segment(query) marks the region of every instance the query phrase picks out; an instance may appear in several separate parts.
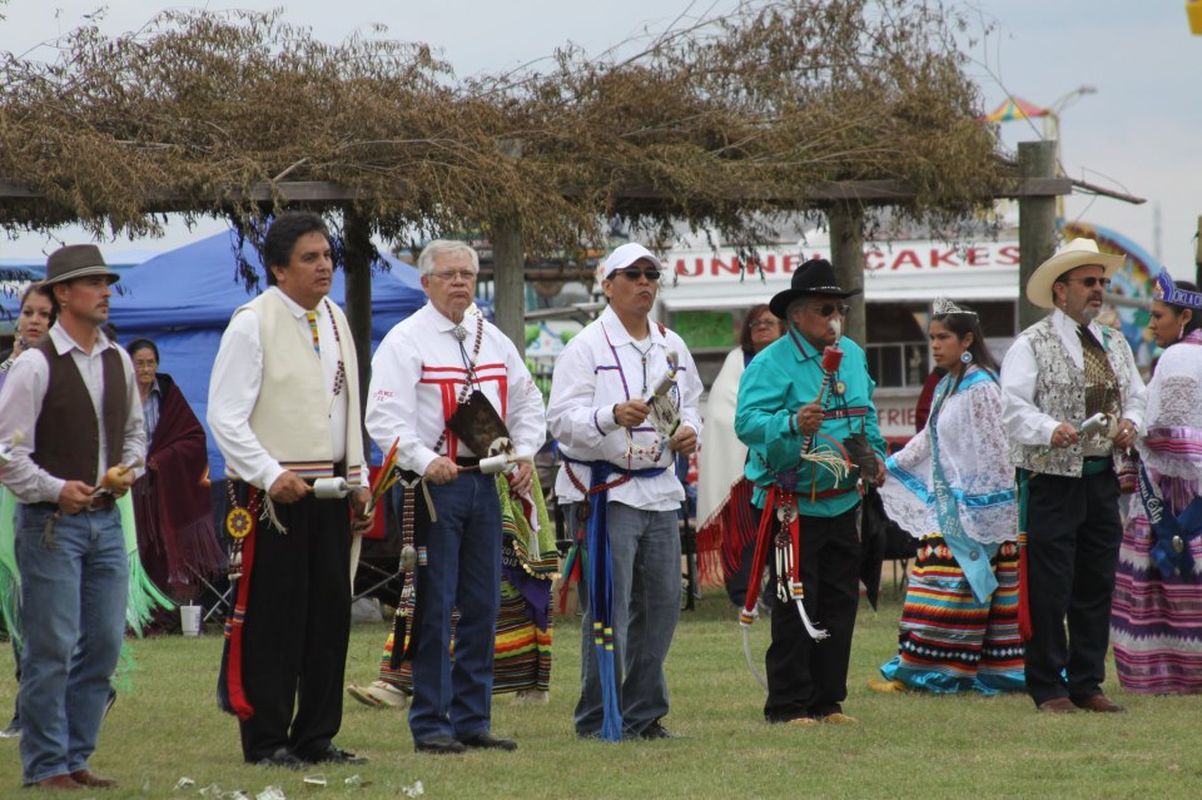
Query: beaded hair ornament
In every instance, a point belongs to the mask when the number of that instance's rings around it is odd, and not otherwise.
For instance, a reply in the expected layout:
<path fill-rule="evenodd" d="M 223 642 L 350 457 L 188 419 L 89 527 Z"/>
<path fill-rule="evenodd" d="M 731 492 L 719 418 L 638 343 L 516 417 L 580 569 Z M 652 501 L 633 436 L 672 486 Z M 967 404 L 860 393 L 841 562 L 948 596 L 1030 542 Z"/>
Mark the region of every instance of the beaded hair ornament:
<path fill-rule="evenodd" d="M 1194 309 L 1202 309 L 1202 292 L 1192 291 L 1178 288 L 1166 270 L 1162 270 L 1157 279 L 1153 292 L 1155 298 L 1170 305 Z"/>

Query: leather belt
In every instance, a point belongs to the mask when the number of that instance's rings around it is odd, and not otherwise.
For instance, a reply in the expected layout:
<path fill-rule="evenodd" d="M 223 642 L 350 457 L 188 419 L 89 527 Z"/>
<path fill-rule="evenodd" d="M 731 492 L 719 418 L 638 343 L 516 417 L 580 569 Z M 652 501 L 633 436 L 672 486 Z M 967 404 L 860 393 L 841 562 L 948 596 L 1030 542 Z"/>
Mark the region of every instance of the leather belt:
<path fill-rule="evenodd" d="M 460 467 L 469 468 L 478 467 L 481 459 L 478 457 L 458 457 L 454 459 L 456 465 Z"/>
<path fill-rule="evenodd" d="M 108 493 L 95 497 L 89 505 L 84 507 L 81 511 L 94 512 L 112 510 L 115 506 L 116 498 L 112 495 Z M 59 504 L 51 502 L 39 502 L 28 504 L 30 508 L 51 512 L 60 510 Z"/>

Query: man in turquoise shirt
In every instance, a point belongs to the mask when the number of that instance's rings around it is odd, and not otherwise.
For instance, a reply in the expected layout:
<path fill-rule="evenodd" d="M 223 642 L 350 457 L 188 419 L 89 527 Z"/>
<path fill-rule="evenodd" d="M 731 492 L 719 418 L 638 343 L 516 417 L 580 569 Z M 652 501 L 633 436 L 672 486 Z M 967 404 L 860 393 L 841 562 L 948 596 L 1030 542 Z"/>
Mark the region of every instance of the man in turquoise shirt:
<path fill-rule="evenodd" d="M 757 486 L 752 503 L 776 520 L 784 518 L 781 535 L 773 538 L 777 551 L 799 575 L 802 592 L 776 580 L 776 558 L 768 558 L 774 574 L 770 594 L 772 641 L 765 659 L 769 694 L 764 711 L 767 721 L 806 726 L 820 722 L 847 723 L 856 721 L 842 712 L 853 627 L 859 598 L 860 545 L 856 522 L 861 496 L 861 480 L 878 482 L 883 479 L 885 446 L 871 397 L 875 385 L 868 373 L 863 348 L 839 334 L 846 308 L 841 301 L 861 291 L 840 289 L 829 261 L 817 259 L 804 263 L 793 276 L 791 288 L 775 295 L 770 310 L 789 324 L 788 334 L 767 347 L 748 366 L 740 382 L 735 426 L 737 435 L 750 449 L 745 475 Z M 842 358 L 832 375 L 823 370 L 824 352 L 829 346 L 842 351 Z M 864 465 L 836 471 L 812 459 L 816 455 Z M 803 593 L 803 608 L 817 630 L 810 632 L 796 604 Z M 788 547 L 794 514 L 799 546 Z M 788 598 L 782 599 L 776 588 L 781 587 Z M 753 565 L 754 576 L 764 565 Z"/>

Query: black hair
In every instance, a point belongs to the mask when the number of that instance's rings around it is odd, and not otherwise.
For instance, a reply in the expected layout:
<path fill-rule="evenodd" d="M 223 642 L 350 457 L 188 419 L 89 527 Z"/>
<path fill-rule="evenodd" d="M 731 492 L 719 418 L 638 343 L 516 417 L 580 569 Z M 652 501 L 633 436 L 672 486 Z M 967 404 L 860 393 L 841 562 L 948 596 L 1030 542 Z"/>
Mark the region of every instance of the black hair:
<path fill-rule="evenodd" d="M 981 328 L 979 316 L 967 306 L 960 306 L 963 313 L 957 313 L 934 315 L 930 318 L 930 322 L 939 322 L 956 336 L 960 342 L 971 332 L 973 340 L 967 351 L 971 354 L 973 362 L 997 380 L 999 369 L 996 361 L 990 353 Z M 965 372 L 962 370 L 957 378 L 956 383 L 951 392 L 956 392 Z"/>
<path fill-rule="evenodd" d="M 1180 318 L 1182 312 L 1188 309 L 1192 311 L 1191 318 L 1186 324 L 1182 331 L 1182 337 L 1196 330 L 1202 328 L 1202 309 L 1173 304 L 1165 302 L 1165 304 L 1172 312 L 1175 318 Z M 1198 292 L 1197 285 L 1189 281 L 1175 281 L 1174 284 L 1177 288 L 1192 292 Z"/>
<path fill-rule="evenodd" d="M 331 237 L 328 228 L 320 215 L 310 212 L 287 212 L 275 218 L 270 225 L 264 239 L 263 250 L 263 260 L 266 271 L 266 279 L 269 286 L 276 285 L 277 281 L 272 271 L 272 266 L 287 267 L 298 239 L 310 233 L 319 233 L 330 243 Z"/>
<path fill-rule="evenodd" d="M 132 357 L 137 350 L 148 349 L 152 351 L 156 361 L 161 363 L 161 359 L 157 347 L 154 342 L 149 339 L 144 338 L 140 338 L 134 340 L 127 345 L 126 350 L 128 354 Z"/>

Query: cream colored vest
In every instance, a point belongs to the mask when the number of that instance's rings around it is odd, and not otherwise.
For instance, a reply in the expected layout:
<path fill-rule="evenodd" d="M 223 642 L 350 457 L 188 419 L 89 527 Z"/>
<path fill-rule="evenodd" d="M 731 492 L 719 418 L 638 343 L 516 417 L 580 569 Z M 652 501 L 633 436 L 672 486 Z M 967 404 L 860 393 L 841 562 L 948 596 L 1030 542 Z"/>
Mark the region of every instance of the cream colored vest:
<path fill-rule="evenodd" d="M 329 429 L 330 387 L 310 338 L 301 328 L 278 292 L 268 291 L 236 310 L 234 315 L 253 308 L 258 319 L 263 361 L 260 392 L 249 421 L 251 429 L 262 446 L 287 469 L 307 479 L 330 477 L 334 472 Z M 363 467 L 363 442 L 360 413 L 357 358 L 351 333 L 344 314 L 335 303 L 329 302 L 341 341 L 341 355 L 346 373 L 345 388 L 347 406 L 346 457 L 346 479 L 352 486 L 361 483 Z"/>

